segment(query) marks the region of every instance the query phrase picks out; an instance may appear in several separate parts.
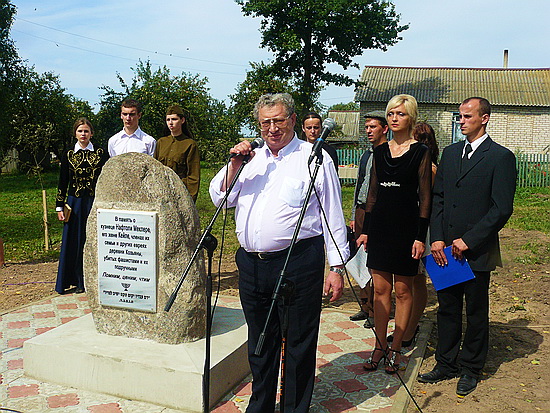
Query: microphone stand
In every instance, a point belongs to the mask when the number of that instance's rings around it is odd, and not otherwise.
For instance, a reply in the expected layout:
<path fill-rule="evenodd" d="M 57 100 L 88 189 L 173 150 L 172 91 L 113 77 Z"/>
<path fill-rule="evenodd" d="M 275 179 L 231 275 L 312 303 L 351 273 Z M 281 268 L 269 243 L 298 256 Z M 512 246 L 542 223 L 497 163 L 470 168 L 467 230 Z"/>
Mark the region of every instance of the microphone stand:
<path fill-rule="evenodd" d="M 212 283 L 212 267 L 213 255 L 218 243 L 217 239 L 209 233 L 204 240 L 204 245 L 207 251 L 208 259 L 208 264 L 206 284 L 206 319 L 205 360 L 204 364 L 202 385 L 203 389 L 203 411 L 209 412 L 210 383 L 211 346 L 211 333 L 213 317 L 213 312 L 211 316 Z"/>
<path fill-rule="evenodd" d="M 213 253 L 217 246 L 217 239 L 211 235 L 211 231 L 216 220 L 224 206 L 244 167 L 250 161 L 250 156 L 246 155 L 234 178 L 229 186 L 226 190 L 226 194 L 220 203 L 209 223 L 203 232 L 193 254 L 176 287 L 170 296 L 165 306 L 164 311 L 169 312 L 183 283 L 187 276 L 201 249 L 206 248 L 208 255 L 208 267 L 206 285 L 206 320 L 205 349 L 205 358 L 203 380 L 203 412 L 207 413 L 211 410 L 209 409 L 210 381 L 210 365 L 211 331 L 212 322 L 211 309 L 212 287 L 212 273 L 211 275 Z"/>
<path fill-rule="evenodd" d="M 318 172 L 323 160 L 323 156 L 321 150 L 316 156 L 316 161 L 312 179 L 311 180 L 306 195 L 291 241 L 285 261 L 272 295 L 271 302 L 266 321 L 259 337 L 257 345 L 254 354 L 259 357 L 266 338 L 267 330 L 273 316 L 278 300 L 283 299 L 283 314 L 281 324 L 281 372 L 280 395 L 280 413 L 284 413 L 285 407 L 286 375 L 286 348 L 289 319 L 289 310 L 291 299 L 294 294 L 295 286 L 293 282 L 285 278 L 286 270 L 292 254 L 292 251 L 296 243 L 313 189 Z"/>

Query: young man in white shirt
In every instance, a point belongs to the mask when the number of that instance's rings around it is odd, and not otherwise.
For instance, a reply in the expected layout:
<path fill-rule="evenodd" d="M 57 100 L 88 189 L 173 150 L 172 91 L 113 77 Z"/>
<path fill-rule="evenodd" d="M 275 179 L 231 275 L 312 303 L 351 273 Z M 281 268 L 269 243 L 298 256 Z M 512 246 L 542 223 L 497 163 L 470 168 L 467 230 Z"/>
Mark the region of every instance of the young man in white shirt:
<path fill-rule="evenodd" d="M 123 130 L 111 137 L 108 143 L 108 152 L 111 157 L 125 153 L 132 152 L 146 153 L 153 156 L 156 145 L 156 140 L 152 137 L 141 130 L 139 126 L 139 120 L 142 115 L 142 107 L 141 103 L 133 99 L 125 99 L 121 106 L 121 118 L 123 122 Z"/>

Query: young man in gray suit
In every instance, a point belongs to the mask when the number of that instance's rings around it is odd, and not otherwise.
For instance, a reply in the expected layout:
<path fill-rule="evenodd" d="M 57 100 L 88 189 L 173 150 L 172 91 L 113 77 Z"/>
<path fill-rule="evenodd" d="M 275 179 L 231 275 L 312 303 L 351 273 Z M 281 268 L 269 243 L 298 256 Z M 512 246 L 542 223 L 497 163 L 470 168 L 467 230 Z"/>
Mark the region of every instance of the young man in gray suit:
<path fill-rule="evenodd" d="M 467 137 L 466 141 L 453 144 L 444 149 L 435 180 L 431 221 L 431 250 L 437 264 L 443 266 L 448 262 L 443 249 L 450 245 L 454 259 L 466 257 L 475 275 L 475 279 L 438 291 L 438 341 L 436 355 L 437 364 L 432 371 L 419 375 L 418 380 L 425 383 L 434 383 L 459 376 L 456 393 L 463 397 L 475 389 L 488 352 L 489 327 L 488 321 L 489 299 L 488 295 L 490 272 L 502 264 L 499 245 L 498 232 L 506 223 L 512 213 L 516 181 L 516 170 L 515 157 L 512 152 L 493 141 L 485 131 L 492 111 L 489 103 L 485 98 L 473 97 L 465 100 L 460 107 L 460 123 L 462 133 Z M 462 329 L 462 311 L 464 298 L 466 303 L 467 327 L 461 349 Z"/>

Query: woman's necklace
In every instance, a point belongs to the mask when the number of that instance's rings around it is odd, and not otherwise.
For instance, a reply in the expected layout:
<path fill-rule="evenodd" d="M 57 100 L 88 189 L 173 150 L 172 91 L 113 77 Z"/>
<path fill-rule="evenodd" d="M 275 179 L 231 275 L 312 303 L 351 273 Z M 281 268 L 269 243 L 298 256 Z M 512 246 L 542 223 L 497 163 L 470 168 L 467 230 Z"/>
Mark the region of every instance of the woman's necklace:
<path fill-rule="evenodd" d="M 403 143 L 399 144 L 394 140 L 393 139 L 394 144 L 390 147 L 394 149 L 392 150 L 391 151 L 392 157 L 399 157 L 405 153 L 410 147 L 411 143 L 415 140 L 411 138 L 410 138 L 403 142 Z"/>

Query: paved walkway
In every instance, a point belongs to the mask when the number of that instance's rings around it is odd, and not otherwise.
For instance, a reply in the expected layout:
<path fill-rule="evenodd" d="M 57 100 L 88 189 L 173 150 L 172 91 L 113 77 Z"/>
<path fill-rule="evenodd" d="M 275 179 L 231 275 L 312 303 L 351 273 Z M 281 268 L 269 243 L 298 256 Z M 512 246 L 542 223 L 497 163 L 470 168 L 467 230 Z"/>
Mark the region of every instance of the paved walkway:
<path fill-rule="evenodd" d="M 179 411 L 160 406 L 38 381 L 24 376 L 23 345 L 24 341 L 90 312 L 86 295 L 64 295 L 38 302 L 0 316 L 0 412 L 11 411 L 26 413 L 80 412 L 105 413 L 175 413 Z M 408 403 L 408 397 L 397 376 L 386 374 L 381 366 L 376 372 L 365 372 L 361 367 L 374 347 L 374 337 L 372 331 L 362 327 L 362 322 L 350 322 L 348 313 L 329 309 L 323 310 L 317 357 L 317 376 L 311 409 L 312 413 L 368 412 L 387 413 L 403 412 Z M 212 411 L 216 413 L 244 412 L 249 401 L 251 385 L 248 377 Z M 417 347 L 409 349 L 407 369 L 400 373 L 404 381 L 410 386 L 416 376 L 426 344 L 428 326 L 423 326 Z M 220 303 L 235 306 L 236 297 L 223 297 Z"/>

